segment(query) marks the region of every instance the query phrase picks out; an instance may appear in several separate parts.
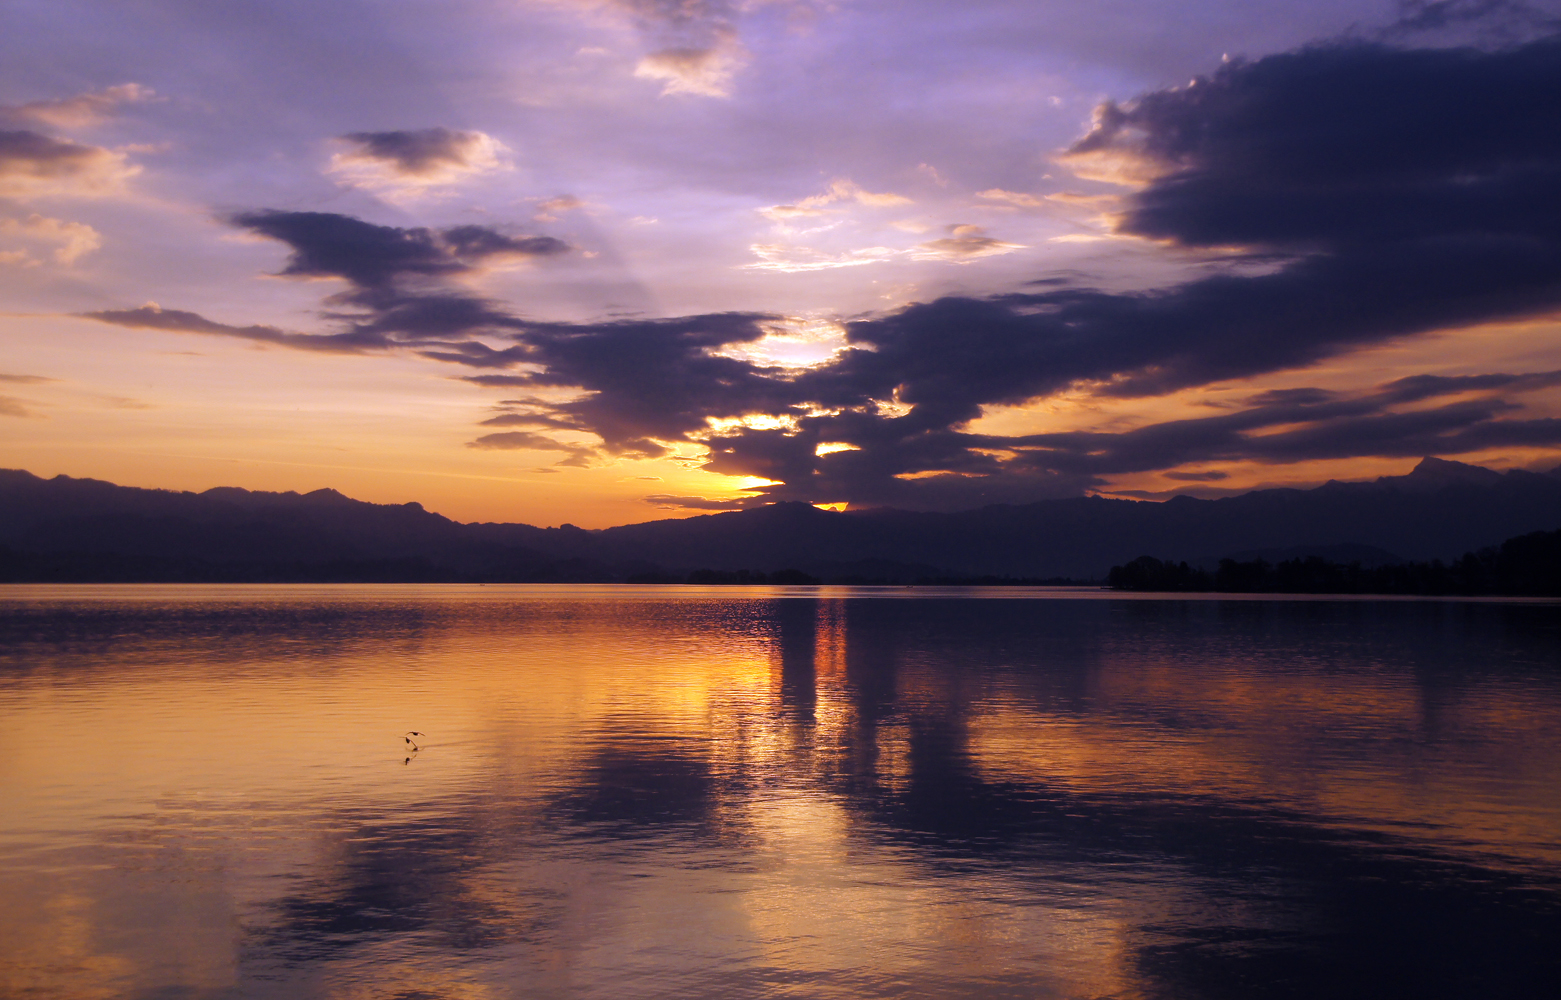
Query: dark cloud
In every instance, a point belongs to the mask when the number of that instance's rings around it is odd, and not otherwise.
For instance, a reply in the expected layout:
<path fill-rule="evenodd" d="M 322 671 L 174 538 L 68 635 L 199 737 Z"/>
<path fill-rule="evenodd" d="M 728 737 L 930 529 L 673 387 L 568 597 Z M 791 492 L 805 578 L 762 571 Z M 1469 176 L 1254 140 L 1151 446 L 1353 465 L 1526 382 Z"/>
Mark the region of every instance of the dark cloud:
<path fill-rule="evenodd" d="M 524 387 L 532 384 L 528 376 L 488 374 L 490 375 L 460 376 L 460 380 L 484 387 L 499 388 Z"/>
<path fill-rule="evenodd" d="M 55 382 L 60 381 L 57 379 L 35 375 L 13 374 L 8 374 L 0 373 L 0 382 L 5 382 L 19 384 L 37 384 Z"/>
<path fill-rule="evenodd" d="M 547 256 L 564 248 L 545 237 L 511 237 L 487 228 L 399 229 L 321 213 L 252 213 L 235 221 L 293 248 L 283 275 L 342 277 L 350 287 L 332 299 L 347 333 L 378 345 L 410 345 L 432 359 L 508 372 L 466 376 L 475 385 L 536 389 L 486 424 L 592 433 L 602 454 L 657 458 L 687 444 L 709 447 L 708 471 L 773 480 L 759 497 L 942 508 L 1079 493 L 1111 475 L 1230 460 L 1279 463 L 1354 456 L 1449 455 L 1499 447 L 1561 446 L 1556 420 L 1523 418 L 1510 395 L 1556 385 L 1556 373 L 1411 377 L 1359 394 L 1299 388 L 1261 393 L 1212 415 L 1128 430 L 1003 437 L 973 433 L 969 424 L 991 406 L 1018 405 L 1068 389 L 1109 397 L 1143 397 L 1298 368 L 1368 346 L 1447 327 L 1541 315 L 1561 307 L 1561 35 L 1493 51 L 1337 43 L 1227 66 L 1193 84 L 1102 107 L 1097 127 L 1063 157 L 1081 172 L 1133 181 L 1118 232 L 1263 264 L 1133 293 L 1041 280 L 997 298 L 950 297 L 847 323 L 847 348 L 825 363 L 799 372 L 726 355 L 761 338 L 774 317 L 744 313 L 578 324 L 528 322 L 449 283 L 500 255 Z M 480 437 L 475 447 L 532 447 L 546 438 L 527 430 Z"/>
<path fill-rule="evenodd" d="M 786 412 L 801 403 L 796 386 L 782 377 L 784 370 L 713 354 L 722 347 L 759 340 L 765 333 L 761 314 L 719 314 L 668 320 L 624 321 L 594 325 L 532 324 L 519 338 L 529 347 L 528 361 L 540 367 L 523 384 L 584 390 L 580 398 L 551 406 L 552 413 L 600 435 L 609 453 L 660 457 L 670 451 L 656 441 L 681 441 L 706 428 L 707 417 Z"/>
<path fill-rule="evenodd" d="M 227 336 L 301 349 L 342 353 L 356 353 L 410 347 L 429 357 L 475 367 L 507 367 L 526 358 L 528 350 L 518 345 L 494 348 L 477 339 L 520 330 L 525 325 L 508 311 L 449 283 L 448 279 L 472 272 L 497 258 L 540 258 L 567 252 L 569 246 L 549 236 L 512 236 L 487 227 L 465 225 L 443 230 L 381 226 L 333 213 L 264 211 L 234 215 L 232 223 L 288 245 L 292 251 L 280 275 L 287 277 L 341 278 L 348 288 L 329 297 L 324 315 L 341 329 L 328 334 L 295 333 L 264 325 L 236 326 L 214 321 L 194 313 L 149 304 L 134 308 L 84 313 L 84 317 L 122 326 Z"/>
<path fill-rule="evenodd" d="M 1384 395 L 1398 402 L 1409 402 L 1436 396 L 1475 391 L 1503 389 L 1515 391 L 1529 391 L 1561 385 L 1561 371 L 1519 374 L 1491 374 L 1464 376 L 1444 376 L 1422 375 L 1406 377 L 1386 384 L 1383 388 Z"/>
<path fill-rule="evenodd" d="M 1398 0 L 1399 18 L 1378 34 L 1381 39 L 1395 41 L 1434 38 L 1455 42 L 1495 44 L 1511 44 L 1554 31 L 1561 21 L 1555 13 L 1518 0 Z"/>
<path fill-rule="evenodd" d="M 541 258 L 568 252 L 567 243 L 545 236 L 515 237 L 484 226 L 465 225 L 443 230 L 381 226 L 333 213 L 261 211 L 234 215 L 232 223 L 288 245 L 292 252 L 280 276 L 343 279 L 349 288 L 328 298 L 325 316 L 343 329 L 335 334 L 291 334 L 269 326 L 236 327 L 212 321 L 197 314 L 150 305 L 132 309 L 96 311 L 85 316 L 118 325 L 232 336 L 304 349 L 349 352 L 412 346 L 429 357 L 476 367 L 507 367 L 527 356 L 522 347 L 492 348 L 475 338 L 517 330 L 525 325 L 508 311 L 449 283 L 447 279 L 473 272 L 496 259 Z"/>
<path fill-rule="evenodd" d="M 451 130 L 442 127 L 417 130 L 351 133 L 340 138 L 344 141 L 353 144 L 356 148 L 345 157 L 349 159 L 375 161 L 399 175 L 416 178 L 439 176 L 449 172 L 466 172 L 484 167 L 491 156 L 492 140 L 483 133 Z"/>
<path fill-rule="evenodd" d="M 443 230 L 440 235 L 456 257 L 466 261 L 481 261 L 494 258 L 536 258 L 563 254 L 571 249 L 567 243 L 553 237 L 541 236 L 513 237 L 502 234 L 490 228 L 476 225 L 463 225 Z"/>
<path fill-rule="evenodd" d="M 1544 388 L 1561 383 L 1561 371 L 1521 375 L 1498 374 L 1463 377 L 1416 376 L 1387 383 L 1375 391 L 1352 396 L 1307 389 L 1262 394 L 1246 409 L 1211 417 L 1164 422 L 1124 432 L 1073 432 L 1004 439 L 1017 450 L 1018 462 L 1096 476 L 1172 468 L 1179 465 L 1215 461 L 1251 461 L 1274 463 L 1366 456 L 1385 457 L 1461 454 L 1496 447 L 1561 445 L 1561 419 L 1512 419 L 1523 406 L 1490 390 Z M 1390 408 L 1406 403 L 1483 391 L 1482 395 L 1433 407 L 1401 411 Z M 1196 481 L 1216 476 L 1172 473 L 1169 478 Z"/>
<path fill-rule="evenodd" d="M 162 308 L 153 302 L 136 308 L 82 313 L 82 317 L 129 328 L 156 329 L 175 332 L 219 335 L 303 349 L 340 353 L 355 353 L 388 346 L 384 338 L 354 332 L 332 335 L 316 335 L 289 333 L 267 325 L 234 326 L 213 321 L 192 312 Z"/>
<path fill-rule="evenodd" d="M 899 386 L 900 398 L 942 418 L 970 419 L 981 405 L 1017 403 L 1086 382 L 1102 395 L 1125 397 L 1156 395 L 1184 388 L 1304 366 L 1350 350 L 1404 336 L 1460 324 L 1529 315 L 1561 305 L 1561 246 L 1554 241 L 1480 237 L 1454 241 L 1431 239 L 1393 247 L 1389 253 L 1309 256 L 1275 273 L 1250 277 L 1219 275 L 1165 290 L 1134 294 L 1079 290 L 1010 296 L 1000 300 L 944 299 L 850 326 L 852 341 L 875 350 L 844 353 L 829 378 L 836 384 L 882 398 Z"/>
<path fill-rule="evenodd" d="M 1426 239 L 1554 240 L 1561 227 L 1561 204 L 1554 193 L 1561 160 L 1561 40 L 1553 37 L 1493 54 L 1470 49 L 1400 50 L 1362 44 L 1322 46 L 1226 67 L 1190 87 L 1146 95 L 1129 106 L 1105 105 L 1096 130 L 1072 148 L 1067 158 L 1089 169 L 1102 163 L 1157 178 L 1134 198 L 1121 230 L 1194 246 L 1256 245 L 1300 251 L 1340 251 Z M 1449 252 L 1480 253 L 1483 246 L 1447 248 Z"/>
<path fill-rule="evenodd" d="M 289 245 L 293 251 L 281 275 L 309 277 L 339 277 L 364 290 L 386 289 L 409 279 L 448 277 L 467 272 L 495 257 L 540 258 L 568 252 L 568 245 L 552 237 L 511 237 L 488 227 L 465 225 L 443 230 L 381 226 L 336 213 L 269 211 L 235 214 L 232 223 Z"/>

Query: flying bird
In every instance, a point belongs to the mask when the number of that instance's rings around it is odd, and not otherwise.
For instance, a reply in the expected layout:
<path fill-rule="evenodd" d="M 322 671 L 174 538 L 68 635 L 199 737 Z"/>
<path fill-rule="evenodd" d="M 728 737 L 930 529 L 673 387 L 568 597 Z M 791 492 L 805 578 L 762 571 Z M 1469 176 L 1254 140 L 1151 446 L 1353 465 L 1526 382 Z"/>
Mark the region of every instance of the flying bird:
<path fill-rule="evenodd" d="M 408 731 L 404 737 L 404 742 L 412 746 L 415 751 L 421 749 L 412 737 L 424 737 L 427 735 L 420 732 L 412 731 Z"/>

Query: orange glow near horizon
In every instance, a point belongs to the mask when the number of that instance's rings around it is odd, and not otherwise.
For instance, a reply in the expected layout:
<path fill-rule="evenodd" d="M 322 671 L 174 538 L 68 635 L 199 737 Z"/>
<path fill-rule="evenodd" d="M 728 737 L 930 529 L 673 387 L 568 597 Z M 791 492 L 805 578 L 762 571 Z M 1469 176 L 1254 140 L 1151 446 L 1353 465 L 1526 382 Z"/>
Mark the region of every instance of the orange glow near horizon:
<path fill-rule="evenodd" d="M 222 485 L 283 492 L 328 488 L 376 504 L 414 501 L 457 521 L 509 521 L 594 528 L 708 512 L 645 504 L 648 494 L 733 499 L 771 479 L 711 475 L 691 459 L 617 460 L 596 468 L 557 467 L 557 453 L 488 451 L 465 448 L 484 409 L 470 387 L 413 359 L 317 355 L 151 331 L 129 343 L 120 330 L 85 321 L 28 319 L 50 336 L 30 340 L 7 364 L 48 381 L 4 386 L 28 415 L 5 420 L 10 434 L 0 440 L 0 464 L 46 477 L 62 474 L 148 488 L 200 491 Z M 1430 371 L 1448 375 L 1531 369 L 1559 328 L 1551 321 L 1480 327 L 1461 336 L 1422 338 L 1365 352 L 1303 372 L 1184 392 L 1156 399 L 1116 401 L 1066 395 L 1028 407 L 996 408 L 970 426 L 975 433 L 1009 434 L 1081 428 L 1120 430 L 1160 421 L 1206 417 L 1261 391 L 1302 385 L 1355 393 L 1405 375 Z M 1281 465 L 1213 461 L 1193 466 L 1225 477 L 1193 484 L 1151 472 L 1114 476 L 1104 490 L 1165 491 L 1199 485 L 1234 490 L 1404 474 L 1419 457 L 1312 460 Z M 1547 468 L 1561 461 L 1561 454 L 1546 448 L 1500 448 L 1456 458 L 1494 468 Z M 1561 416 L 1561 406 L 1539 395 L 1528 400 L 1530 417 Z"/>

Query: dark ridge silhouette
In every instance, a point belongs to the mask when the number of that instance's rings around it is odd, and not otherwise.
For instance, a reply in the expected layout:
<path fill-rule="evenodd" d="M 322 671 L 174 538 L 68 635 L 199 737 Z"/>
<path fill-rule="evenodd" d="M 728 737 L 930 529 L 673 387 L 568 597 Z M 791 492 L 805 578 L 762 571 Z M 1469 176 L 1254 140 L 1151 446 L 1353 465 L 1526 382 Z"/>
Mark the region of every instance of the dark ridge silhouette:
<path fill-rule="evenodd" d="M 1315 555 L 1272 563 L 1260 558 L 1247 561 L 1225 557 L 1213 572 L 1181 562 L 1172 564 L 1146 555 L 1108 571 L 1107 582 L 1112 589 L 1139 591 L 1211 591 L 1235 593 L 1347 593 L 1401 595 L 1442 595 L 1561 596 L 1561 532 L 1535 532 L 1508 539 L 1498 546 L 1467 553 L 1448 565 L 1439 560 L 1365 565 L 1358 561 L 1342 564 Z"/>
<path fill-rule="evenodd" d="M 299 495 L 220 488 L 198 493 L 133 488 L 62 476 L 45 480 L 21 470 L 0 470 L 0 582 L 686 582 L 697 572 L 772 578 L 788 570 L 827 582 L 904 584 L 922 582 L 986 583 L 1090 581 L 1148 551 L 1203 572 L 1213 568 L 1212 554 L 1236 553 L 1236 562 L 1306 562 L 1308 558 L 1378 570 L 1399 561 L 1451 560 L 1519 535 L 1561 527 L 1561 475 L 1513 470 L 1505 473 L 1427 457 L 1412 473 L 1364 483 L 1331 482 L 1313 490 L 1271 489 L 1211 501 L 1184 497 L 1160 503 L 1090 496 L 942 514 L 884 508 L 835 512 L 797 503 L 596 530 L 497 523 L 458 523 L 412 503 L 398 505 L 358 502 L 329 489 Z"/>

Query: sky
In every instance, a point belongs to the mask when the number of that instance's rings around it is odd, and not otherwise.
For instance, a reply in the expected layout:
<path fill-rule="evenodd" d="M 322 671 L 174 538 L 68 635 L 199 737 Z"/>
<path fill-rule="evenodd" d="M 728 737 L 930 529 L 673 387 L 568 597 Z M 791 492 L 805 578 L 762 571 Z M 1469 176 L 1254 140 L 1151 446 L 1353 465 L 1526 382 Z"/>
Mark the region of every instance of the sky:
<path fill-rule="evenodd" d="M 1326 0 L 1280 7 L 1225 0 L 343 0 L 325 5 L 294 0 L 7 0 L 0 106 L 0 466 L 170 489 L 336 490 L 372 502 L 417 502 L 456 519 L 599 527 L 777 502 L 948 510 L 1089 494 L 1152 498 L 1402 474 L 1425 454 L 1506 469 L 1561 465 L 1561 0 Z"/>

